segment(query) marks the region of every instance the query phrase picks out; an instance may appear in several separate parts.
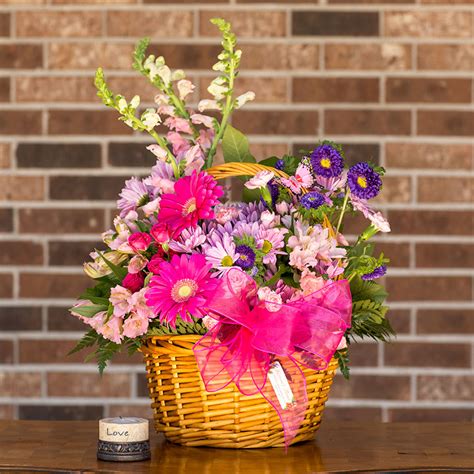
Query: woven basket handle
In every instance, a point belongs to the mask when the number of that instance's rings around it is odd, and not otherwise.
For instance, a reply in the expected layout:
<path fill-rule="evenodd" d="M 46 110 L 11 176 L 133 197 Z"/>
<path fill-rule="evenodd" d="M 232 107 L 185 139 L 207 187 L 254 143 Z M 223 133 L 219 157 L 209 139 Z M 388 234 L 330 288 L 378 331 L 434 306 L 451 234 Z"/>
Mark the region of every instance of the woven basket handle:
<path fill-rule="evenodd" d="M 218 180 L 233 177 L 255 175 L 259 172 L 264 170 L 271 171 L 277 176 L 285 178 L 290 177 L 284 172 L 272 167 L 255 163 L 250 163 L 232 162 L 214 166 L 206 170 L 206 172 Z"/>

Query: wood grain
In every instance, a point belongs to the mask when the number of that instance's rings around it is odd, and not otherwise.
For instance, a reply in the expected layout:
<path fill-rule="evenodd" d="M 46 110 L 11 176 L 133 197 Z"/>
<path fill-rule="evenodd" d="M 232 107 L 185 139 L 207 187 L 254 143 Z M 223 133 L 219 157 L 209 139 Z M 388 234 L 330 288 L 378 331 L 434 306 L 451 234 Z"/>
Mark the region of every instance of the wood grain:
<path fill-rule="evenodd" d="M 141 473 L 158 472 L 162 474 L 214 473 L 223 474 L 296 474 L 320 472 L 393 471 L 428 471 L 433 470 L 474 471 L 474 423 L 395 423 L 391 424 L 343 422 L 324 423 L 315 440 L 290 447 L 287 454 L 283 448 L 248 450 L 236 450 L 182 447 L 165 442 L 162 436 L 151 433 L 152 461 L 131 463 L 113 463 L 97 461 L 96 452 L 98 422 L 22 421 L 5 421 L 0 424 L 0 472 L 36 472 L 119 473 L 126 472 Z"/>

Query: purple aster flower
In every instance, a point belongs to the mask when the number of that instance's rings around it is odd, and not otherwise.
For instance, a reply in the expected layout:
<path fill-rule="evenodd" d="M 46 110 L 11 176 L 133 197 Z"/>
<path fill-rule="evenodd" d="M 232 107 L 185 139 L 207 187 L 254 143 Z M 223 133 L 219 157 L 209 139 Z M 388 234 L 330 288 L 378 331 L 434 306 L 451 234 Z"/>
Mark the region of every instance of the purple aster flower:
<path fill-rule="evenodd" d="M 340 153 L 336 149 L 329 145 L 325 144 L 318 147 L 310 154 L 310 162 L 314 173 L 327 178 L 340 176 L 344 167 L 344 161 Z"/>
<path fill-rule="evenodd" d="M 301 205 L 307 209 L 316 209 L 318 208 L 326 202 L 324 196 L 317 192 L 309 192 L 301 197 L 300 202 Z"/>
<path fill-rule="evenodd" d="M 275 164 L 275 168 L 282 171 L 284 170 L 285 166 L 284 160 L 280 159 L 278 159 Z"/>
<path fill-rule="evenodd" d="M 352 194 L 361 199 L 370 199 L 375 197 L 379 193 L 382 183 L 380 176 L 368 163 L 362 162 L 351 167 L 348 172 L 347 181 Z"/>
<path fill-rule="evenodd" d="M 361 279 L 366 281 L 371 280 L 377 279 L 385 275 L 387 270 L 387 269 L 386 265 L 382 265 L 378 267 L 373 271 L 373 272 L 365 274 L 361 276 Z"/>
<path fill-rule="evenodd" d="M 235 261 L 235 265 L 236 265 L 245 270 L 252 268 L 255 262 L 256 255 L 252 248 L 246 245 L 238 245 L 235 250 L 239 254 L 239 258 Z"/>
<path fill-rule="evenodd" d="M 149 201 L 149 195 L 147 186 L 142 181 L 135 177 L 133 177 L 125 182 L 125 186 L 119 194 L 120 198 L 117 202 L 117 206 L 120 211 L 120 216 L 123 217 L 127 215 L 130 211 L 134 211 L 145 204 Z"/>

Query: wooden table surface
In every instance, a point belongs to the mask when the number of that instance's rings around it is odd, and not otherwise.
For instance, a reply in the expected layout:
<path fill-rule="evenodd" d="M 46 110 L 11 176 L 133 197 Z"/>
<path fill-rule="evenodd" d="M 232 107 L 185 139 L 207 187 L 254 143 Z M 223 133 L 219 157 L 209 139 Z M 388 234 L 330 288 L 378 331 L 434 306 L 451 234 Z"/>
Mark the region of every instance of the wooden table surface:
<path fill-rule="evenodd" d="M 174 474 L 293 474 L 321 472 L 393 471 L 474 471 L 474 423 L 383 423 L 328 422 L 323 424 L 314 441 L 291 447 L 286 454 L 282 448 L 274 448 L 255 450 L 231 450 L 211 448 L 186 448 L 169 444 L 160 436 L 152 434 L 152 460 L 147 462 L 117 463 L 97 461 L 96 452 L 98 422 L 24 421 L 0 421 L 0 472 L 45 472 L 112 473 L 119 472 Z"/>

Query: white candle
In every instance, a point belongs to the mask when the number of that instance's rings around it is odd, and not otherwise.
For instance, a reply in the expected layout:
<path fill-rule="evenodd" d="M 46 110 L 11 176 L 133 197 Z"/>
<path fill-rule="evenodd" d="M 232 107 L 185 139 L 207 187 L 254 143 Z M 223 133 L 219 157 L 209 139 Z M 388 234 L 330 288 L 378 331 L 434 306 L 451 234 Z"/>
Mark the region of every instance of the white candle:
<path fill-rule="evenodd" d="M 140 442 L 149 440 L 149 421 L 143 418 L 127 417 L 119 417 L 115 418 L 111 418 L 101 419 L 99 422 L 99 440 L 117 443 L 129 443 Z"/>

